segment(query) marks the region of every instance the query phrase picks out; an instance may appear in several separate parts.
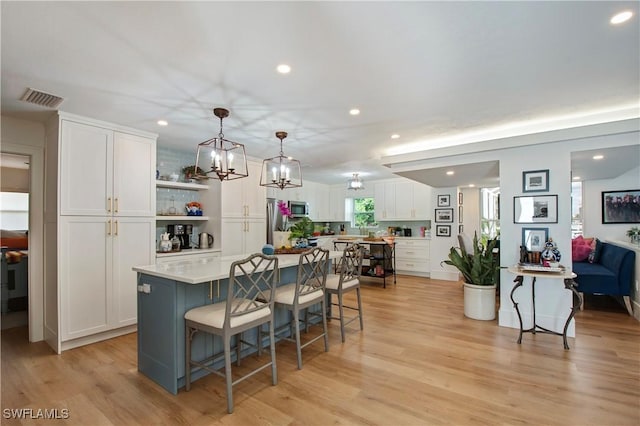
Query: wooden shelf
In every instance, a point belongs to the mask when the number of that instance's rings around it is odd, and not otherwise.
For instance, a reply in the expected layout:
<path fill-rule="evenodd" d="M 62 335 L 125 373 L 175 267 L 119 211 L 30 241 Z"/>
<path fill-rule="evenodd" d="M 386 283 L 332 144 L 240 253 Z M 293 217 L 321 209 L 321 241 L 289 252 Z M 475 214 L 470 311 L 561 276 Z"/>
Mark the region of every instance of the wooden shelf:
<path fill-rule="evenodd" d="M 156 187 L 169 188 L 175 189 L 194 190 L 208 190 L 210 186 L 196 183 L 192 183 L 178 182 L 168 181 L 156 180 Z"/>
<path fill-rule="evenodd" d="M 160 216 L 156 216 L 156 221 L 208 221 L 210 217 L 206 216 L 198 216 L 178 215 L 162 215 Z"/>

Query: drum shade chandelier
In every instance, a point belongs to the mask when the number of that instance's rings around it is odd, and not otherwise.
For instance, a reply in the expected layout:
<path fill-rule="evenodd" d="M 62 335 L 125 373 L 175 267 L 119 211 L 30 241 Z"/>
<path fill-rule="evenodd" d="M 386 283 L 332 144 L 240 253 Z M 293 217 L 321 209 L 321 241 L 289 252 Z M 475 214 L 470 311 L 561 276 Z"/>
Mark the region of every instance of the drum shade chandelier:
<path fill-rule="evenodd" d="M 224 138 L 222 120 L 229 116 L 229 110 L 222 108 L 213 108 L 214 115 L 220 119 L 220 128 L 218 136 L 203 142 L 198 145 L 196 159 L 196 179 L 213 179 L 217 177 L 220 181 L 237 179 L 247 177 L 248 173 L 246 155 L 244 145 Z"/>
<path fill-rule="evenodd" d="M 359 178 L 359 174 L 357 173 L 353 173 L 353 176 L 347 182 L 347 189 L 352 190 L 360 190 L 364 189 L 364 185 L 363 181 Z"/>
<path fill-rule="evenodd" d="M 302 186 L 302 179 L 300 162 L 290 157 L 285 156 L 283 152 L 283 140 L 288 136 L 287 132 L 279 131 L 275 133 L 276 137 L 280 139 L 280 153 L 278 156 L 266 159 L 263 162 L 260 183 L 261 186 L 278 188 L 282 189 L 300 187 Z"/>

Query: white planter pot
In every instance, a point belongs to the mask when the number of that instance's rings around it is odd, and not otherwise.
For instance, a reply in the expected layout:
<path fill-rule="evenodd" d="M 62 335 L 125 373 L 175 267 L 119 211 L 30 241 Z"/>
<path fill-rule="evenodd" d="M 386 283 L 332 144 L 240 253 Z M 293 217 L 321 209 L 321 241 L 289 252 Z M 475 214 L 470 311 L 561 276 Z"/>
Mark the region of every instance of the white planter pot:
<path fill-rule="evenodd" d="M 289 246 L 292 244 L 289 240 L 291 233 L 290 231 L 274 231 L 273 234 L 273 244 L 275 249 L 278 249 L 283 247 L 284 246 Z"/>
<path fill-rule="evenodd" d="M 495 301 L 496 295 L 496 285 L 488 286 L 483 286 L 464 283 L 464 315 L 469 318 L 480 320 L 495 320 L 496 303 Z"/>

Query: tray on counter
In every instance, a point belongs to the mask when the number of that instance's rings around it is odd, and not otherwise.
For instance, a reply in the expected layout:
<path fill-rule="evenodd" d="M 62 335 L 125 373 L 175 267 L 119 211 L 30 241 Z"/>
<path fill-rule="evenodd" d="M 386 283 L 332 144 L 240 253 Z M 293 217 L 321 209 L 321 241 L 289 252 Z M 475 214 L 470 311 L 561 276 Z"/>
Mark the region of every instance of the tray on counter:
<path fill-rule="evenodd" d="M 314 247 L 308 247 L 306 248 L 281 248 L 275 249 L 274 254 L 300 254 L 313 248 Z"/>
<path fill-rule="evenodd" d="M 524 271 L 547 272 L 565 272 L 565 266 L 561 265 L 557 267 L 549 267 L 538 264 L 522 263 L 518 263 L 518 268 Z"/>

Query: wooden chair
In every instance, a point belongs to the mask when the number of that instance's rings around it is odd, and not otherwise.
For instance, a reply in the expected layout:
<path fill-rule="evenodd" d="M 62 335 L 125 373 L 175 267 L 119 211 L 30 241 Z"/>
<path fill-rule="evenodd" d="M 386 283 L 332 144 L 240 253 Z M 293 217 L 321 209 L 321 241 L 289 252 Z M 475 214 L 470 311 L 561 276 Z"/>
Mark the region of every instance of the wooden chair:
<path fill-rule="evenodd" d="M 327 277 L 325 291 L 329 296 L 329 305 L 338 305 L 339 311 L 339 316 L 337 317 L 330 315 L 329 318 L 334 319 L 339 319 L 341 332 L 342 342 L 345 342 L 345 326 L 359 318 L 360 326 L 360 330 L 363 330 L 363 319 L 360 286 L 359 280 L 361 272 L 364 247 L 359 244 L 350 244 L 344 249 L 338 270 L 339 274 L 331 274 Z M 351 291 L 356 291 L 357 297 L 357 307 L 345 306 L 343 302 L 343 298 L 344 294 Z M 358 310 L 358 315 L 351 318 L 345 322 L 344 309 Z M 336 294 L 338 298 L 338 304 L 332 303 L 332 294 Z"/>
<path fill-rule="evenodd" d="M 324 339 L 325 352 L 329 350 L 327 327 L 325 299 L 325 286 L 327 275 L 329 252 L 328 250 L 316 247 L 300 254 L 296 282 L 277 287 L 275 297 L 275 306 L 287 309 L 290 313 L 291 318 L 288 326 L 291 331 L 291 338 L 283 337 L 283 339 L 293 341 L 296 345 L 298 369 L 302 369 L 302 349 L 320 339 Z M 301 310 L 306 310 L 304 320 L 306 332 L 309 332 L 309 316 L 321 316 L 323 332 L 301 345 L 300 330 L 300 314 Z M 319 312 L 310 312 L 309 308 L 319 303 L 321 308 Z"/>
<path fill-rule="evenodd" d="M 259 254 L 254 254 L 245 259 L 234 262 L 230 268 L 226 301 L 206 305 L 189 310 L 185 315 L 186 362 L 185 389 L 189 392 L 191 383 L 191 367 L 196 366 L 226 378 L 227 407 L 228 413 L 233 413 L 233 403 L 232 386 L 270 366 L 272 370 L 272 384 L 277 385 L 277 374 L 274 339 L 274 297 L 278 271 L 278 257 Z M 242 340 L 241 333 L 249 329 L 267 324 L 269 328 L 271 360 L 234 381 L 232 377 L 231 364 L 231 338 L 236 335 L 236 361 L 240 365 L 240 352 Z M 197 362 L 191 359 L 191 343 L 196 332 L 205 332 L 222 337 L 224 349 L 224 374 L 210 366 L 216 355 Z"/>

